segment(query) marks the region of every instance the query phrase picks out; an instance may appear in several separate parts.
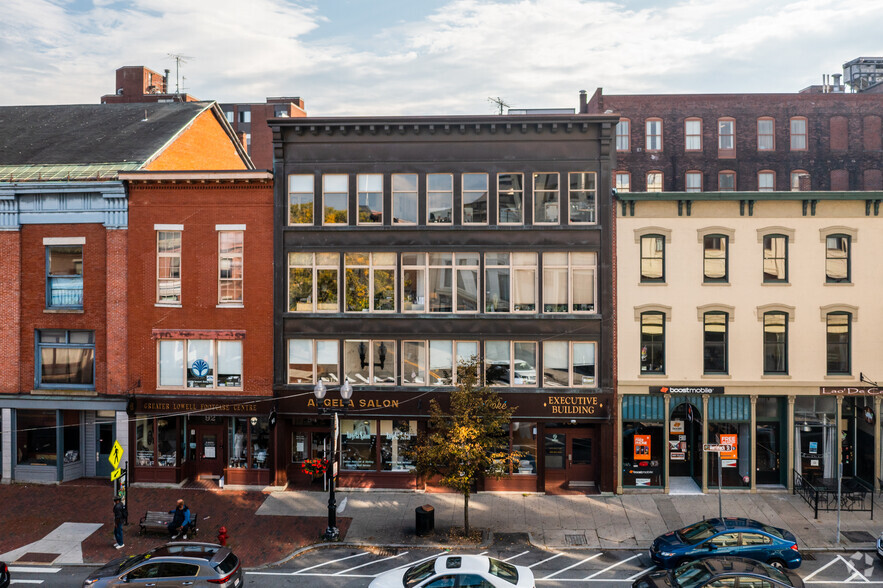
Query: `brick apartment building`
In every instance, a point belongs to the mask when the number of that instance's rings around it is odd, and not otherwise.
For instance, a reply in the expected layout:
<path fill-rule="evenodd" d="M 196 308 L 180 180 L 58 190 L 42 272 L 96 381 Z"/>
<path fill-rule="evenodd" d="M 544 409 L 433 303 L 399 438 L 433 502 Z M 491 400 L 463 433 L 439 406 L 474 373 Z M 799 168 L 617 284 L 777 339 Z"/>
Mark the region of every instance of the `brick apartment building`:
<path fill-rule="evenodd" d="M 235 160 L 245 169 L 252 164 L 214 103 L 0 107 L 0 268 L 5 284 L 0 295 L 0 347 L 4 354 L 4 369 L 0 370 L 0 467 L 3 481 L 53 482 L 109 474 L 108 454 L 116 438 L 128 453 L 127 397 L 134 391 L 129 383 L 127 303 L 128 207 L 127 192 L 118 175 L 123 171 L 204 168 L 220 164 L 227 170 Z"/>
<path fill-rule="evenodd" d="M 583 107 L 586 113 L 617 113 L 621 118 L 616 131 L 617 168 L 614 173 L 614 188 L 626 192 L 704 192 L 817 190 L 822 191 L 874 190 L 883 189 L 883 135 L 881 131 L 882 95 L 869 93 L 712 94 L 632 95 L 605 95 L 599 88 Z"/>
<path fill-rule="evenodd" d="M 242 142 L 246 147 L 250 157 L 257 169 L 271 170 L 273 166 L 273 145 L 268 120 L 280 117 L 306 117 L 303 100 L 298 97 L 270 97 L 263 103 L 223 103 L 221 107 L 227 119 Z M 101 104 L 185 101 L 194 101 L 198 99 L 186 93 L 172 92 L 172 82 L 168 68 L 163 75 L 143 66 L 127 66 L 116 69 L 116 93 L 101 96 Z"/>

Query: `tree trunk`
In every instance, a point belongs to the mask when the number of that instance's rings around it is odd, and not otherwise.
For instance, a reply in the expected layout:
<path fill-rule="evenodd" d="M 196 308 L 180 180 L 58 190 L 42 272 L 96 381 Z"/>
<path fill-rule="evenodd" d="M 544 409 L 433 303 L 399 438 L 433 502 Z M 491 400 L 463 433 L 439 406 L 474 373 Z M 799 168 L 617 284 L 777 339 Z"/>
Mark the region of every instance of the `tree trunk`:
<path fill-rule="evenodd" d="M 464 520 L 465 534 L 467 538 L 470 536 L 469 511 L 469 491 L 467 490 L 464 494 Z"/>

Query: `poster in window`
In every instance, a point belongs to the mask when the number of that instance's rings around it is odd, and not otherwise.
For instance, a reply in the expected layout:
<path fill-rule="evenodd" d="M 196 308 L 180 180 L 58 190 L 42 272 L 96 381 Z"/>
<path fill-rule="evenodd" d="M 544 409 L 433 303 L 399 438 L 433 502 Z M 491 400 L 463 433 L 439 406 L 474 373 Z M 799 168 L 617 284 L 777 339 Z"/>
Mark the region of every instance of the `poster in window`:
<path fill-rule="evenodd" d="M 644 460 L 649 458 L 650 454 L 651 435 L 634 435 L 634 460 Z"/>
<path fill-rule="evenodd" d="M 670 423 L 670 433 L 674 435 L 675 434 L 683 434 L 685 431 L 684 424 L 684 420 L 680 419 L 673 419 Z"/>
<path fill-rule="evenodd" d="M 670 459 L 673 461 L 683 461 L 687 458 L 685 452 L 671 452 L 670 455 Z"/>
<path fill-rule="evenodd" d="M 737 434 L 721 434 L 719 443 L 732 446 L 732 451 L 724 452 L 720 452 L 720 458 L 722 461 L 722 467 L 727 468 L 733 468 L 737 467 L 738 452 L 737 451 Z"/>
<path fill-rule="evenodd" d="M 810 441 L 809 444 L 809 453 L 818 453 L 818 442 L 814 441 Z"/>

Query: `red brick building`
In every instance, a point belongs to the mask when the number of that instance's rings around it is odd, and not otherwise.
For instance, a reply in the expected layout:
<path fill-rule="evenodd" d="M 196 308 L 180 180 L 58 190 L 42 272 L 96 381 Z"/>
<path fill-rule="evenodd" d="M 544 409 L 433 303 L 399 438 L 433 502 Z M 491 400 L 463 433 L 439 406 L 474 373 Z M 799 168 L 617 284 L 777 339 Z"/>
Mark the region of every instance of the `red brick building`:
<path fill-rule="evenodd" d="M 878 190 L 883 188 L 883 143 L 881 139 L 881 114 L 883 96 L 869 93 L 854 94 L 836 93 L 634 95 L 604 95 L 600 87 L 582 107 L 584 113 L 617 113 L 622 117 L 617 127 L 617 168 L 614 174 L 614 185 L 618 191 L 705 191 Z"/>
<path fill-rule="evenodd" d="M 275 452 L 268 416 L 272 409 L 273 329 L 272 315 L 273 197 L 272 173 L 244 170 L 217 172 L 135 172 L 120 176 L 127 182 L 130 215 L 128 268 L 129 364 L 132 387 L 137 399 L 131 439 L 135 460 L 133 479 L 139 482 L 179 482 L 186 478 L 222 478 L 229 484 L 269 484 L 273 477 Z"/>
<path fill-rule="evenodd" d="M 5 286 L 0 291 L 0 349 L 5 355 L 0 377 L 0 469 L 3 481 L 50 482 L 110 474 L 109 454 L 114 441 L 119 439 L 128 460 L 127 398 L 134 391 L 129 379 L 127 304 L 129 229 L 127 192 L 118 175 L 123 171 L 203 168 L 250 169 L 252 164 L 214 103 L 169 104 L 44 106 L 0 107 L 0 133 L 9 139 L 0 146 L 0 270 Z"/>

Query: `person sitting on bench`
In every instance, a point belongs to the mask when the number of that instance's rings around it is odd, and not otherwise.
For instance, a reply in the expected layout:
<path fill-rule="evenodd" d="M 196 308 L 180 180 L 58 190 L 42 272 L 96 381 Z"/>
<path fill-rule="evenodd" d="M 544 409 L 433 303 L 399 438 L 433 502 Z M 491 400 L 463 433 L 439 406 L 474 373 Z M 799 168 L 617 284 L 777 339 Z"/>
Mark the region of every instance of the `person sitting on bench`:
<path fill-rule="evenodd" d="M 187 540 L 187 528 L 190 523 L 190 510 L 184 503 L 183 499 L 179 499 L 175 509 L 168 512 L 173 515 L 172 521 L 168 525 L 169 536 L 173 540 L 183 533 L 183 538 Z"/>

